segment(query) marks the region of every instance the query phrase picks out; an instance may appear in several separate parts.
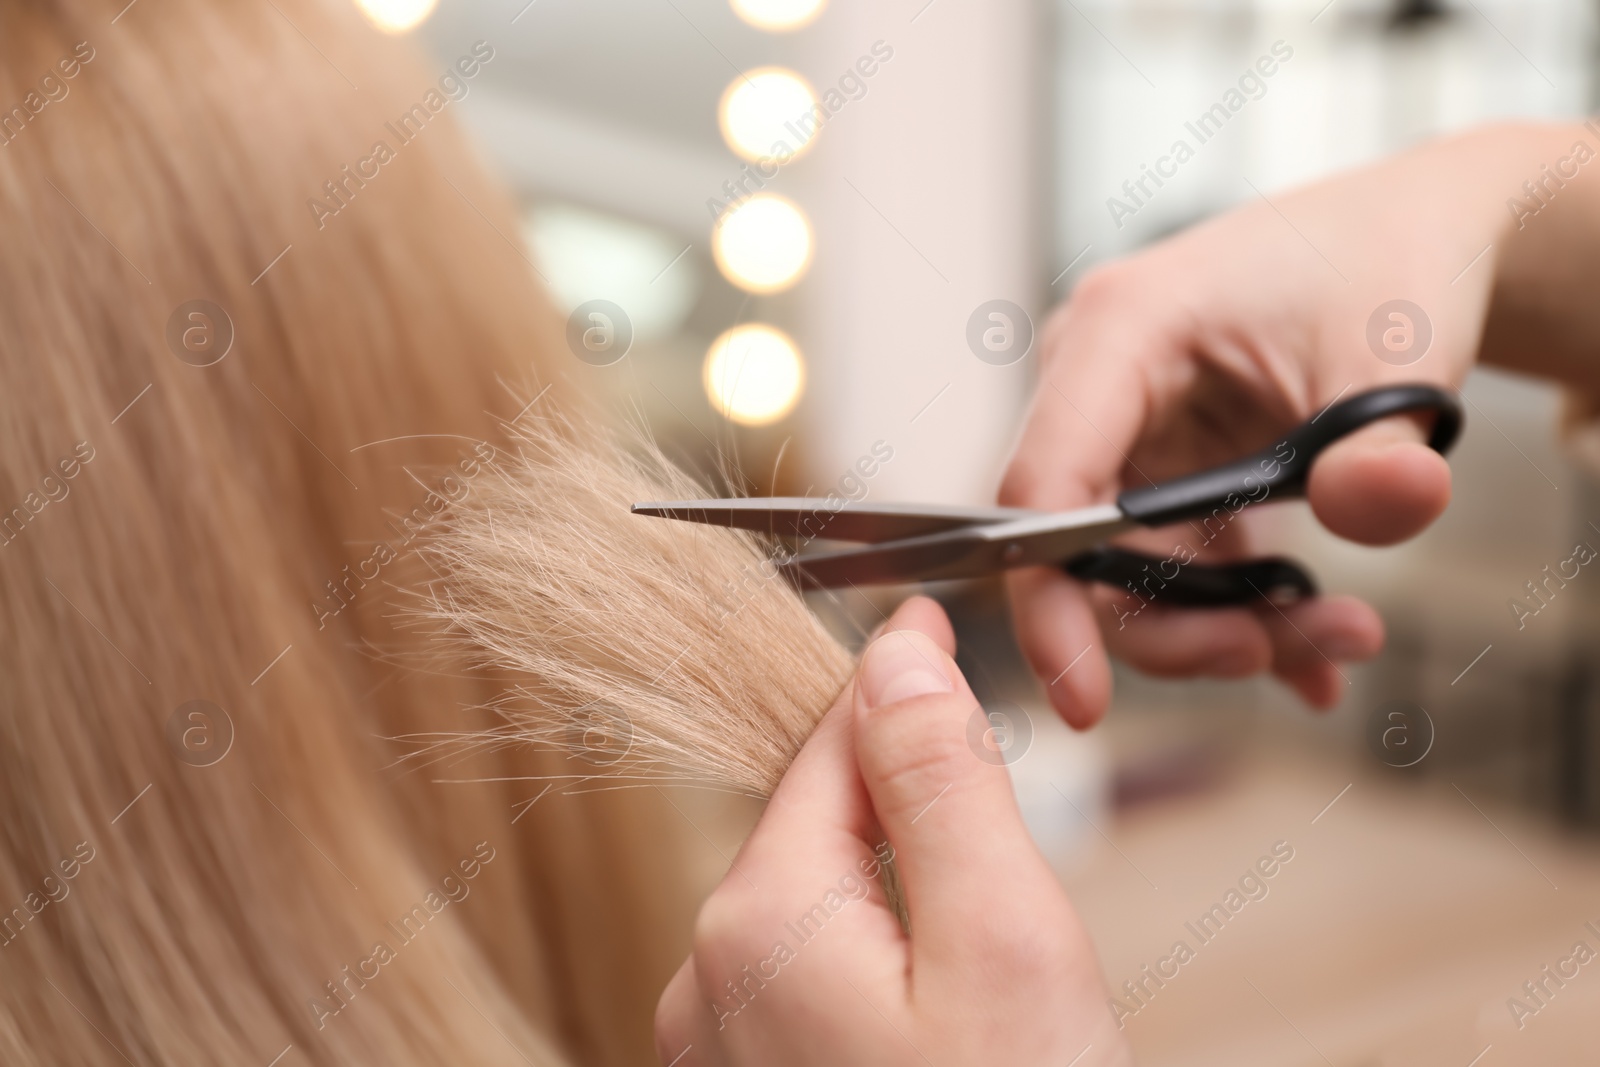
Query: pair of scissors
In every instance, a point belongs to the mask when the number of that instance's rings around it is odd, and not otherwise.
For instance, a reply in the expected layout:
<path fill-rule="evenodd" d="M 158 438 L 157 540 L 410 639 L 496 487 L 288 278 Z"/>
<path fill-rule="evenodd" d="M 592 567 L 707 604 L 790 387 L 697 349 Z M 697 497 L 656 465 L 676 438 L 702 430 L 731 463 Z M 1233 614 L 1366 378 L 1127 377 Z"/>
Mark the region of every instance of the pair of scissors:
<path fill-rule="evenodd" d="M 1316 584 L 1301 565 L 1279 556 L 1212 565 L 1155 557 L 1105 543 L 1133 529 L 1189 521 L 1207 541 L 1249 506 L 1303 497 L 1312 462 L 1327 445 L 1377 420 L 1404 413 L 1433 415 L 1428 445 L 1443 455 L 1458 438 L 1464 416 L 1456 396 L 1427 384 L 1410 384 L 1374 389 L 1334 403 L 1260 453 L 1162 484 L 1124 491 L 1112 503 L 1061 512 L 1008 508 L 975 508 L 862 503 L 803 497 L 737 498 L 635 503 L 633 513 L 802 538 L 865 543 L 865 547 L 793 556 L 780 561 L 779 569 L 800 589 L 973 578 L 1016 567 L 1055 565 L 1076 578 L 1134 590 L 1156 578 L 1161 600 L 1176 606 L 1211 607 L 1246 604 L 1265 598 L 1280 605 L 1316 595 Z"/>

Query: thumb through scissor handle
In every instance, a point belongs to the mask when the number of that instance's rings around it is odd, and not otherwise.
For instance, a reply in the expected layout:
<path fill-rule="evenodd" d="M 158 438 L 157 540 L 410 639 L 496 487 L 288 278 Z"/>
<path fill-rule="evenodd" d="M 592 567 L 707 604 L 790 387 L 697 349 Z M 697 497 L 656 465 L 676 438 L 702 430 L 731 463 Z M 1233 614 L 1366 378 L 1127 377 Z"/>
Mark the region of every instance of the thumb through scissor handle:
<path fill-rule="evenodd" d="M 1462 422 L 1461 405 L 1454 395 L 1431 385 L 1412 384 L 1373 389 L 1332 405 L 1308 421 L 1297 426 L 1274 445 L 1254 455 L 1157 486 L 1125 491 L 1116 498 L 1119 509 L 1129 518 L 1149 527 L 1206 516 L 1228 503 L 1234 513 L 1245 505 L 1302 496 L 1314 460 L 1326 446 L 1376 421 L 1399 414 L 1429 412 L 1434 415 L 1428 445 L 1443 455 L 1458 437 Z"/>
<path fill-rule="evenodd" d="M 1428 444 L 1443 455 L 1458 438 L 1464 417 L 1457 397 L 1432 385 L 1410 384 L 1374 389 L 1333 404 L 1265 450 L 1223 466 L 1188 475 L 1162 485 L 1125 491 L 1116 500 L 1123 515 L 1147 527 L 1217 515 L 1225 522 L 1252 504 L 1303 497 L 1311 466 L 1324 447 L 1378 420 L 1405 413 L 1433 413 Z M 1067 560 L 1062 566 L 1072 576 L 1121 588 L 1140 597 L 1178 606 L 1219 606 L 1248 604 L 1263 599 L 1281 605 L 1316 595 L 1316 583 L 1299 564 L 1279 556 L 1215 565 L 1158 558 L 1111 546 L 1103 546 Z"/>

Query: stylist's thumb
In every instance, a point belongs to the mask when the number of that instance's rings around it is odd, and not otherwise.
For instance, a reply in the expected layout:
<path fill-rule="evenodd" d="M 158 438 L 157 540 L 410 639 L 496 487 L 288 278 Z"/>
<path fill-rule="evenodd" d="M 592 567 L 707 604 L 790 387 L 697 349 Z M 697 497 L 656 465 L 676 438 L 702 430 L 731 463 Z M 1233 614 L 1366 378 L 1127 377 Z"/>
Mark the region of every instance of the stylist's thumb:
<path fill-rule="evenodd" d="M 991 724 L 953 660 L 929 637 L 914 630 L 896 630 L 874 640 L 863 655 L 853 694 L 859 767 L 880 825 L 894 851 L 910 914 L 914 951 L 945 956 L 984 952 L 985 928 L 996 918 L 1006 921 L 1014 908 L 1026 909 L 1038 893 L 1059 898 L 1060 888 L 1024 828 L 1007 771 L 998 756 Z"/>

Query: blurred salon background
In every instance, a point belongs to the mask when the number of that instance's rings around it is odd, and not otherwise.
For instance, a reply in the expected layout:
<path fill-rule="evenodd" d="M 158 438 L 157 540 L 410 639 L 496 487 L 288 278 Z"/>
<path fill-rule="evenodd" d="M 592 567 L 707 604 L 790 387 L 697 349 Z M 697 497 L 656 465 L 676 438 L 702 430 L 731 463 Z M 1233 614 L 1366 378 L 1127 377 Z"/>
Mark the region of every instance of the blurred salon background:
<path fill-rule="evenodd" d="M 1584 0 L 455 0 L 359 0 L 377 22 L 418 37 L 445 63 L 481 38 L 496 51 L 460 108 L 487 159 L 522 196 L 529 255 L 573 325 L 574 357 L 622 417 L 643 423 L 681 461 L 750 494 L 843 492 L 876 500 L 990 503 L 1037 371 L 1032 329 L 1090 268 L 1232 206 L 1487 120 L 1577 118 L 1595 106 L 1596 6 Z M 1377 551 L 1335 543 L 1296 505 L 1276 511 L 1271 546 L 1305 559 L 1328 587 L 1369 597 L 1388 620 L 1391 646 L 1376 663 L 1353 669 L 1341 708 L 1313 718 L 1271 683 L 1159 683 L 1122 672 L 1108 725 L 1085 738 L 1061 728 L 1015 654 L 995 582 L 936 589 L 960 628 L 968 674 L 990 700 L 1025 811 L 1095 932 L 1114 990 L 1158 957 L 1275 840 L 1291 842 L 1297 857 L 1221 941 L 1161 988 L 1123 995 L 1133 1042 L 1147 1065 L 1575 1063 L 1600 993 L 1575 984 L 1530 1027 L 1511 1027 L 1505 1000 L 1583 935 L 1584 900 L 1600 900 L 1600 704 L 1596 660 L 1600 576 L 1547 587 L 1536 617 L 1510 606 L 1581 541 L 1600 549 L 1593 446 L 1552 388 L 1482 371 L 1468 383 L 1467 434 L 1452 457 L 1457 497 L 1445 519 L 1415 543 Z M 1247 102 L 1159 187 L 1136 198 L 1124 189 L 1266 55 L 1274 72 L 1250 83 Z M 902 590 L 817 601 L 843 633 L 868 631 Z"/>

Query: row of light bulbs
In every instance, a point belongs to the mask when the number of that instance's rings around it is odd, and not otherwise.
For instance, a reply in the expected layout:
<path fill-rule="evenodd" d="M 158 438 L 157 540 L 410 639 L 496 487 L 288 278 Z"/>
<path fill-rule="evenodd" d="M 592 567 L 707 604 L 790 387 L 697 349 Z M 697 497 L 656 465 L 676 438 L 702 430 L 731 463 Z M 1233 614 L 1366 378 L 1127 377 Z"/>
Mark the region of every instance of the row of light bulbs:
<path fill-rule="evenodd" d="M 439 0 L 356 0 L 356 4 L 375 26 L 385 32 L 398 34 L 410 31 L 430 16 L 437 6 Z"/>
<path fill-rule="evenodd" d="M 826 0 L 731 0 L 732 8 L 744 21 L 757 28 L 771 32 L 785 32 L 800 28 L 812 22 L 825 6 Z M 426 20 L 437 6 L 439 0 L 356 0 L 357 6 L 383 31 L 395 33 L 407 32 Z"/>
<path fill-rule="evenodd" d="M 746 22 L 760 29 L 772 32 L 785 32 L 800 28 L 812 22 L 825 6 L 825 0 L 731 0 L 734 11 Z M 437 6 L 439 0 L 356 0 L 357 6 L 383 31 L 395 33 L 407 32 L 426 20 Z"/>
<path fill-rule="evenodd" d="M 804 389 L 804 363 L 799 347 L 786 333 L 767 323 L 748 323 L 723 332 L 710 346 L 703 368 L 703 382 L 712 404 L 733 421 L 747 425 L 763 425 L 782 419 L 794 409 Z M 722 274 L 736 286 L 758 295 L 782 292 L 797 283 L 809 266 L 814 248 L 811 221 L 797 204 L 776 194 L 759 192 L 729 208 L 718 221 L 712 235 L 713 258 Z M 721 97 L 718 110 L 719 128 L 728 147 L 740 158 L 756 164 L 786 163 L 806 153 L 815 137 L 816 121 L 807 121 L 818 101 L 814 90 L 796 71 L 771 65 L 733 78 Z M 769 32 L 787 32 L 811 23 L 820 13 L 827 0 L 730 0 L 735 13 L 750 25 Z"/>
<path fill-rule="evenodd" d="M 804 364 L 799 348 L 786 333 L 767 323 L 748 323 L 727 330 L 711 344 L 703 365 L 703 384 L 713 405 L 733 421 L 747 425 L 765 425 L 787 416 L 797 404 L 804 387 Z M 712 236 L 713 258 L 726 279 L 748 292 L 761 295 L 783 292 L 798 282 L 810 264 L 813 248 L 812 225 L 803 210 L 785 197 L 759 192 L 727 209 Z M 775 157 L 786 163 L 806 153 L 815 137 L 816 121 L 806 121 L 818 98 L 804 78 L 788 68 L 769 66 L 735 77 L 719 102 L 719 127 L 729 148 L 744 161 L 766 165 Z M 789 32 L 810 24 L 821 12 L 827 0 L 729 0 L 735 13 L 748 24 L 771 33 Z M 406 33 L 430 17 L 439 0 L 354 0 L 373 25 L 388 33 Z"/>

